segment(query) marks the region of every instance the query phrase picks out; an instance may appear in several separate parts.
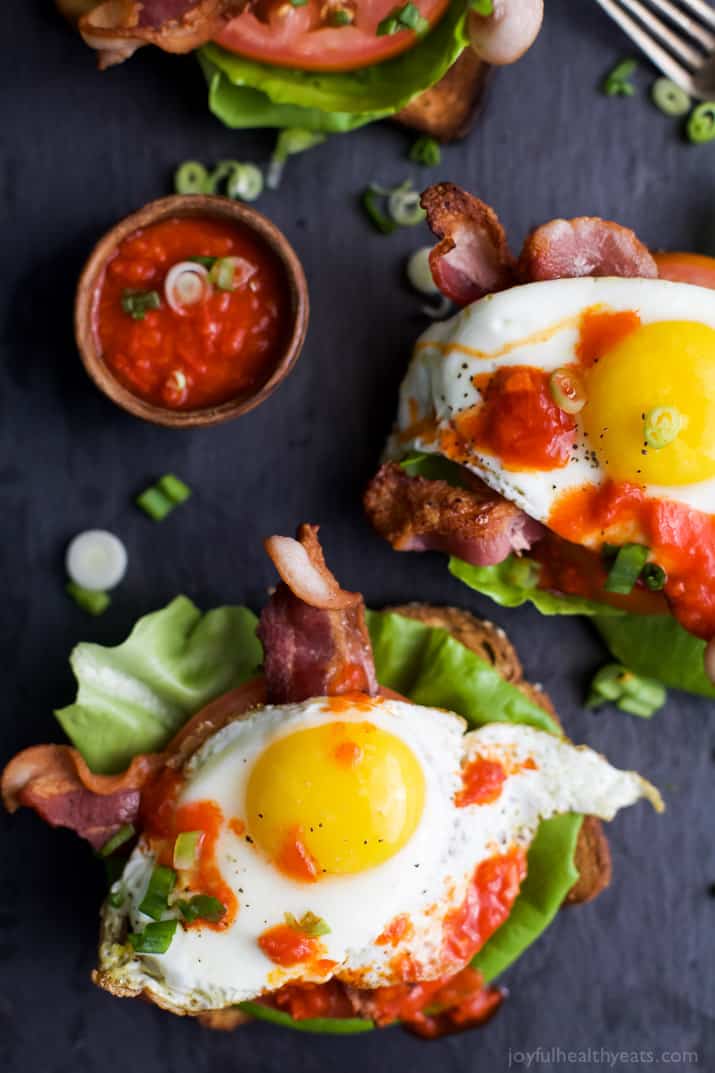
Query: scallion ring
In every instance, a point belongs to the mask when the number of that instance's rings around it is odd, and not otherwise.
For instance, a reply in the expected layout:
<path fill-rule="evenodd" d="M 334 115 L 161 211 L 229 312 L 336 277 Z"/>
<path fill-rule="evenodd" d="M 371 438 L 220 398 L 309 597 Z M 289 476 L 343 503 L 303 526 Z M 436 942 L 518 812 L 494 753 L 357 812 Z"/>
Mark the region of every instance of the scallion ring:
<path fill-rule="evenodd" d="M 127 940 L 137 953 L 163 954 L 167 951 L 172 941 L 179 922 L 175 919 L 158 921 L 147 925 L 141 933 L 128 933 Z"/>
<path fill-rule="evenodd" d="M 644 566 L 641 572 L 641 578 L 647 588 L 651 591 L 661 591 L 665 586 L 667 582 L 667 573 L 661 566 L 653 562 L 647 562 Z"/>
<path fill-rule="evenodd" d="M 688 120 L 686 129 L 689 140 L 695 144 L 702 144 L 707 143 L 715 139 L 715 101 L 705 101 L 694 108 Z"/>
<path fill-rule="evenodd" d="M 425 167 L 434 167 L 439 165 L 441 161 L 441 149 L 439 143 L 433 138 L 424 136 L 418 139 L 412 146 L 408 155 L 410 160 Z"/>
<path fill-rule="evenodd" d="M 204 165 L 196 161 L 187 161 L 180 165 L 174 175 L 174 186 L 177 194 L 186 195 L 206 193 L 209 179 L 209 175 Z"/>
<path fill-rule="evenodd" d="M 123 825 L 104 843 L 99 851 L 100 857 L 109 857 L 119 848 L 132 838 L 135 834 L 135 829 L 131 822 Z"/>
<path fill-rule="evenodd" d="M 235 166 L 226 183 L 226 195 L 235 200 L 241 200 L 245 202 L 252 202 L 258 199 L 264 188 L 264 181 L 262 171 L 254 164 L 247 163 Z"/>
<path fill-rule="evenodd" d="M 156 920 L 160 920 L 163 914 L 168 909 L 168 899 L 174 887 L 176 880 L 176 874 L 174 870 L 163 866 L 155 866 L 152 872 L 143 898 L 138 907 L 139 911 Z"/>
<path fill-rule="evenodd" d="M 631 593 L 648 558 L 649 550 L 645 545 L 632 543 L 621 546 L 616 555 L 604 585 L 604 591 L 612 593 L 627 595 Z"/>
<path fill-rule="evenodd" d="M 203 836 L 203 832 L 197 830 L 195 831 L 186 831 L 179 833 L 175 840 L 173 854 L 173 864 L 176 869 L 185 870 L 192 868 L 196 861 Z"/>
<path fill-rule="evenodd" d="M 397 229 L 397 223 L 386 214 L 380 206 L 379 199 L 382 193 L 372 185 L 363 192 L 361 199 L 363 207 L 367 215 L 377 230 L 385 235 L 389 235 Z"/>
<path fill-rule="evenodd" d="M 320 144 L 326 140 L 326 134 L 299 128 L 286 128 L 280 132 L 270 161 L 266 179 L 266 186 L 273 191 L 279 187 L 286 161 L 289 156 L 298 154 Z"/>
<path fill-rule="evenodd" d="M 104 613 L 110 605 L 111 599 L 107 592 L 86 589 L 70 580 L 65 587 L 66 592 L 79 608 L 93 616 L 98 616 Z"/>
<path fill-rule="evenodd" d="M 231 160 L 224 160 L 219 162 L 207 178 L 206 189 L 205 193 L 214 194 L 218 193 L 221 184 L 227 182 L 234 172 L 240 165 L 237 161 Z"/>
<path fill-rule="evenodd" d="M 652 86 L 651 95 L 654 103 L 665 115 L 677 117 L 684 115 L 689 111 L 692 103 L 688 94 L 680 87 L 668 78 L 663 77 L 656 80 Z"/>
<path fill-rule="evenodd" d="M 486 17 L 494 14 L 494 0 L 470 0 L 469 6 L 471 10 L 480 15 Z"/>
<path fill-rule="evenodd" d="M 566 367 L 562 367 L 555 370 L 551 375 L 549 382 L 550 393 L 554 402 L 564 412 L 570 415 L 578 414 L 583 408 L 586 402 L 586 391 L 583 379 L 576 370 Z"/>
<path fill-rule="evenodd" d="M 644 440 L 647 447 L 657 450 L 661 450 L 674 442 L 680 433 L 684 423 L 682 415 L 674 406 L 663 406 L 654 408 L 647 412 L 644 422 Z"/>
<path fill-rule="evenodd" d="M 608 96 L 632 96 L 635 92 L 635 88 L 629 79 L 637 67 L 637 61 L 634 59 L 627 59 L 622 61 L 613 68 L 606 77 L 603 84 L 603 91 Z"/>
<path fill-rule="evenodd" d="M 408 180 L 390 193 L 388 200 L 388 210 L 393 220 L 400 226 L 414 226 L 425 220 L 426 214 L 420 203 L 420 193 L 412 188 L 412 182 Z"/>
<path fill-rule="evenodd" d="M 194 261 L 182 261 L 172 266 L 168 272 L 164 284 L 164 292 L 168 304 L 173 311 L 180 314 L 184 313 L 188 307 L 195 305 L 205 300 L 210 292 L 210 284 L 206 267 Z"/>
<path fill-rule="evenodd" d="M 616 663 L 604 666 L 597 672 L 592 681 L 589 696 L 586 702 L 587 707 L 594 708 L 606 703 L 614 703 L 622 710 L 641 717 L 650 718 L 666 701 L 666 692 L 662 684 L 652 679 L 638 675 L 621 665 Z"/>
<path fill-rule="evenodd" d="M 429 259 L 432 247 L 426 246 L 415 251 L 407 261 L 406 272 L 409 282 L 419 293 L 430 296 L 439 294 L 439 290 L 433 276 Z"/>

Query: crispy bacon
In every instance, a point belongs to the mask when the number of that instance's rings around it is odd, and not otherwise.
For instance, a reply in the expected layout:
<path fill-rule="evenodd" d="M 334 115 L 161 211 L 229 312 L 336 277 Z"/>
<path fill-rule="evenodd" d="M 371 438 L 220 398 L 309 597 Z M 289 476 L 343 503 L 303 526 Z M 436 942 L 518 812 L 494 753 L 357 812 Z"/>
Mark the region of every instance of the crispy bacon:
<path fill-rule="evenodd" d="M 318 527 L 304 525 L 299 528 L 297 541 L 275 536 L 266 541 L 266 548 L 283 579 L 261 614 L 258 634 L 264 646 L 264 665 L 268 700 L 272 703 L 285 703 L 322 695 L 335 695 L 356 690 L 374 695 L 378 689 L 362 597 L 358 594 L 344 592 L 326 566 L 317 536 Z"/>
<path fill-rule="evenodd" d="M 605 276 L 657 278 L 658 268 L 650 252 L 630 229 L 613 222 L 594 217 L 580 217 L 571 220 L 555 219 L 533 230 L 525 242 L 519 261 L 519 276 L 525 282 L 589 276 Z"/>
<path fill-rule="evenodd" d="M 101 69 L 120 63 L 131 56 L 141 45 L 154 44 L 169 52 L 184 53 L 195 49 L 213 38 L 225 21 L 240 13 L 246 5 L 246 0 L 104 0 L 79 18 L 79 29 L 86 43 L 98 52 L 99 65 Z"/>
<path fill-rule="evenodd" d="M 377 532 L 388 540 L 396 550 L 436 550 L 446 552 L 478 566 L 493 565 L 503 561 L 509 554 L 526 550 L 543 534 L 542 526 L 476 478 L 471 478 L 469 488 L 455 487 L 444 481 L 409 475 L 396 463 L 385 463 L 368 485 L 364 498 L 364 505 L 369 519 Z"/>
<path fill-rule="evenodd" d="M 442 293 L 459 305 L 465 305 L 489 293 L 509 287 L 516 282 L 515 261 L 509 249 L 504 230 L 495 212 L 486 204 L 452 183 L 444 182 L 428 188 L 422 195 L 421 203 L 427 214 L 427 222 L 433 232 L 442 241 L 430 252 L 430 263 L 433 276 Z"/>
<path fill-rule="evenodd" d="M 52 826 L 62 826 L 72 829 L 98 849 L 124 824 L 133 822 L 138 813 L 142 788 L 164 763 L 159 754 L 136 756 L 127 770 L 119 775 L 99 775 L 92 773 L 78 751 L 66 745 L 40 745 L 23 750 L 6 765 L 0 781 L 0 791 L 4 805 L 11 813 L 21 806 L 31 807 Z"/>

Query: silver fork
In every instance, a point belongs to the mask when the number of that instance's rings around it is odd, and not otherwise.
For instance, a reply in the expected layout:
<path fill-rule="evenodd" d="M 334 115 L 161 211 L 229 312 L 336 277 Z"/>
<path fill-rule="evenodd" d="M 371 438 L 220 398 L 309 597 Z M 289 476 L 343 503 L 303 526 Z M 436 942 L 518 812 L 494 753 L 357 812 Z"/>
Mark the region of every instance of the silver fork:
<path fill-rule="evenodd" d="M 715 8 L 706 0 L 595 0 L 601 6 L 662 72 L 692 97 L 715 100 Z"/>

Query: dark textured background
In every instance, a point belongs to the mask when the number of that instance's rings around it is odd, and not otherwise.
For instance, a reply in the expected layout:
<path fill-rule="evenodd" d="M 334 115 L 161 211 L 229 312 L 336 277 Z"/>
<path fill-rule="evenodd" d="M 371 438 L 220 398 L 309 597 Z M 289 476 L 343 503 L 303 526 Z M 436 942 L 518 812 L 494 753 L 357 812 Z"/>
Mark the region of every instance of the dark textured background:
<path fill-rule="evenodd" d="M 368 230 L 355 198 L 370 178 L 393 183 L 411 172 L 419 185 L 443 176 L 460 182 L 497 206 L 517 246 L 527 228 L 554 215 L 603 214 L 630 224 L 651 244 L 715 253 L 714 145 L 693 149 L 645 98 L 608 100 L 595 90 L 600 76 L 628 48 L 615 27 L 588 0 L 547 0 L 547 22 L 538 44 L 523 62 L 493 79 L 483 120 L 466 142 L 445 152 L 439 171 L 419 171 L 404 159 L 411 137 L 387 123 L 341 138 L 290 163 L 281 191 L 264 196 L 259 206 L 283 227 L 303 258 L 312 290 L 313 312 L 307 347 L 293 376 L 267 404 L 240 421 L 212 430 L 179 433 L 147 426 L 121 413 L 97 393 L 82 371 L 71 336 L 71 301 L 77 273 L 94 240 L 119 217 L 170 189 L 171 170 L 183 158 L 267 160 L 272 135 L 228 132 L 207 114 L 198 65 L 146 49 L 124 66 L 100 76 L 90 54 L 54 13 L 50 0 L 26 0 L 0 7 L 2 101 L 2 377 L 0 381 L 0 490 L 3 524 L 0 619 L 3 686 L 0 762 L 30 743 L 61 737 L 50 713 L 73 696 L 68 651 L 79 638 L 118 643 L 135 619 L 183 590 L 205 607 L 234 600 L 260 607 L 273 576 L 259 539 L 304 519 L 321 522 L 330 563 L 347 586 L 362 589 L 371 604 L 415 598 L 462 604 L 507 625 L 529 673 L 552 692 L 570 735 L 603 749 L 621 766 L 637 767 L 664 790 L 670 810 L 659 819 L 644 804 L 627 811 L 610 828 L 615 883 L 595 904 L 565 913 L 507 976 L 511 997 L 489 1028 L 426 1045 L 396 1030 L 345 1040 L 315 1038 L 255 1024 L 232 1035 L 214 1034 L 141 1003 L 113 999 L 90 985 L 103 876 L 83 845 L 67 832 L 52 832 L 28 813 L 0 817 L 0 1069 L 8 1073 L 236 1073 L 388 1070 L 499 1073 L 508 1068 L 510 1050 L 697 1050 L 700 1070 L 715 1069 L 715 919 L 713 839 L 713 705 L 675 694 L 651 724 L 614 711 L 594 715 L 580 709 L 585 683 L 604 655 L 585 621 L 543 619 L 530 610 L 502 612 L 451 580 L 439 556 L 396 555 L 373 536 L 361 516 L 359 497 L 388 428 L 411 341 L 422 326 L 416 298 L 402 282 L 402 258 L 428 235 L 408 230 L 386 239 Z M 63 596 L 62 554 L 68 537 L 91 525 L 113 528 L 127 541 L 131 568 L 108 613 L 98 622 L 86 617 Z M 163 471 L 176 471 L 196 489 L 191 503 L 158 528 L 130 505 L 134 493 Z M 532 1060 L 531 1070 L 575 1069 L 591 1073 L 610 1067 L 600 1054 L 573 1067 L 556 1054 Z M 645 1068 L 673 1070 L 658 1057 Z"/>

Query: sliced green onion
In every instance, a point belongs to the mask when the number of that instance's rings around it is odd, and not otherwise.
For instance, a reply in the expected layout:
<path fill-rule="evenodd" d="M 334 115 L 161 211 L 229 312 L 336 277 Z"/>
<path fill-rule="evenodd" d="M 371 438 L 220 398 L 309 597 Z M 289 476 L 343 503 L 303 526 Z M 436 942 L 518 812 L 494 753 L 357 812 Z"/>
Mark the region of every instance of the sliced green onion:
<path fill-rule="evenodd" d="M 175 841 L 173 853 L 173 863 L 175 868 L 184 870 L 192 868 L 196 861 L 200 844 L 204 833 L 200 831 L 189 831 L 187 832 L 181 832 L 177 837 Z"/>
<path fill-rule="evenodd" d="M 698 105 L 692 112 L 688 120 L 686 130 L 689 140 L 697 145 L 707 143 L 715 139 L 715 101 L 705 101 Z"/>
<path fill-rule="evenodd" d="M 582 410 L 586 402 L 586 391 L 584 381 L 578 372 L 567 367 L 561 367 L 552 373 L 549 382 L 550 392 L 553 400 L 559 408 L 567 414 L 574 415 Z"/>
<path fill-rule="evenodd" d="M 174 175 L 174 185 L 176 193 L 184 195 L 206 193 L 209 178 L 207 170 L 202 164 L 196 161 L 187 161 L 180 165 Z"/>
<path fill-rule="evenodd" d="M 197 255 L 187 258 L 188 261 L 201 265 L 207 269 L 210 270 L 219 258 L 209 256 Z"/>
<path fill-rule="evenodd" d="M 692 102 L 688 94 L 671 80 L 663 77 L 656 80 L 652 87 L 651 93 L 654 104 L 665 114 L 671 116 L 681 116 L 686 114 L 690 109 Z"/>
<path fill-rule="evenodd" d="M 107 609 L 111 601 L 110 596 L 105 592 L 86 589 L 71 581 L 65 585 L 65 591 L 76 604 L 84 611 L 94 616 L 98 616 L 104 613 Z"/>
<path fill-rule="evenodd" d="M 411 180 L 407 180 L 391 192 L 388 199 L 388 210 L 394 221 L 400 226 L 414 226 L 425 220 L 426 214 L 420 203 L 420 193 L 412 188 Z"/>
<path fill-rule="evenodd" d="M 219 190 L 221 184 L 228 181 L 240 164 L 234 160 L 223 160 L 218 163 L 213 170 L 208 178 L 205 192 L 211 194 L 216 194 Z"/>
<path fill-rule="evenodd" d="M 417 139 L 412 146 L 408 155 L 410 160 L 418 164 L 428 167 L 438 166 L 441 161 L 441 149 L 439 143 L 433 138 L 425 136 Z"/>
<path fill-rule="evenodd" d="M 428 31 L 430 25 L 428 20 L 422 16 L 417 6 L 412 0 L 408 0 L 399 12 L 398 19 L 402 26 L 412 30 L 418 35 L 422 35 Z"/>
<path fill-rule="evenodd" d="M 110 891 L 107 899 L 111 907 L 118 910 L 123 904 L 125 900 L 126 894 L 124 887 L 121 885 L 115 890 Z"/>
<path fill-rule="evenodd" d="M 661 591 L 667 582 L 667 575 L 665 570 L 657 563 L 647 562 L 644 566 L 641 573 L 641 578 L 647 588 L 651 591 Z"/>
<path fill-rule="evenodd" d="M 167 951 L 172 941 L 179 922 L 175 919 L 148 924 L 140 933 L 129 933 L 127 939 L 137 953 L 163 954 Z"/>
<path fill-rule="evenodd" d="M 176 874 L 173 869 L 161 866 L 157 866 L 153 869 L 145 895 L 138 907 L 139 911 L 159 921 L 168 907 L 168 899 L 174 887 L 176 880 Z"/>
<path fill-rule="evenodd" d="M 632 96 L 635 92 L 635 88 L 628 80 L 635 70 L 638 62 L 634 59 L 626 59 L 618 64 L 609 72 L 604 81 L 603 86 L 603 92 L 608 96 Z"/>
<path fill-rule="evenodd" d="M 295 7 L 302 7 L 308 4 L 309 0 L 290 0 L 291 5 Z"/>
<path fill-rule="evenodd" d="M 298 920 L 293 914 L 285 913 L 285 921 L 291 928 L 304 934 L 310 937 L 320 937 L 331 933 L 331 929 L 324 919 L 309 911 Z"/>
<path fill-rule="evenodd" d="M 426 295 L 435 295 L 439 293 L 439 289 L 435 283 L 430 264 L 430 255 L 433 247 L 427 246 L 415 251 L 408 260 L 406 268 L 406 273 L 410 283 L 420 293 Z"/>
<path fill-rule="evenodd" d="M 99 855 L 106 858 L 115 852 L 121 846 L 135 836 L 135 829 L 133 824 L 129 823 L 121 826 L 115 834 L 109 838 L 99 850 Z"/>
<path fill-rule="evenodd" d="M 586 703 L 588 707 L 594 708 L 608 702 L 614 703 L 622 710 L 641 717 L 650 718 L 666 701 L 666 691 L 662 684 L 652 679 L 637 675 L 620 664 L 608 664 L 600 669 L 593 678 L 590 693 Z"/>
<path fill-rule="evenodd" d="M 514 557 L 508 566 L 506 573 L 508 582 L 520 589 L 533 589 L 537 588 L 540 580 L 541 572 L 541 565 L 533 560 L 525 557 Z"/>
<path fill-rule="evenodd" d="M 683 426 L 683 417 L 675 407 L 664 406 L 651 409 L 645 416 L 644 425 L 644 439 L 647 446 L 655 450 L 660 450 L 673 443 L 678 436 Z"/>
<path fill-rule="evenodd" d="M 380 21 L 376 28 L 376 36 L 386 36 L 391 35 L 397 32 L 401 29 L 397 15 L 395 13 L 391 13 Z"/>
<path fill-rule="evenodd" d="M 235 266 L 233 258 L 220 258 L 210 270 L 209 277 L 212 283 L 219 289 L 223 291 L 230 292 L 234 291 L 234 282 Z"/>
<path fill-rule="evenodd" d="M 179 505 L 185 502 L 192 494 L 191 488 L 184 482 L 173 474 L 166 474 L 159 479 L 157 486 L 164 495 L 171 500 L 174 505 Z"/>
<path fill-rule="evenodd" d="M 620 547 L 606 579 L 603 589 L 607 592 L 626 595 L 630 594 L 648 558 L 649 550 L 645 545 L 632 543 Z"/>
<path fill-rule="evenodd" d="M 86 590 L 103 592 L 115 588 L 123 578 L 127 567 L 127 554 L 125 546 L 115 534 L 105 530 L 92 529 L 80 533 L 74 537 L 68 546 L 65 558 L 66 571 L 71 581 Z"/>
<path fill-rule="evenodd" d="M 197 261 L 182 261 L 175 264 L 168 270 L 164 282 L 164 292 L 167 303 L 174 312 L 181 315 L 186 309 L 206 300 L 211 292 L 207 269 Z"/>
<path fill-rule="evenodd" d="M 226 913 L 226 907 L 218 898 L 202 894 L 198 894 L 187 900 L 180 900 L 176 903 L 185 920 L 190 923 L 198 919 L 205 920 L 212 923 L 218 923 Z"/>
<path fill-rule="evenodd" d="M 280 132 L 271 158 L 266 178 L 266 186 L 273 191 L 279 187 L 286 161 L 289 156 L 296 155 L 324 142 L 327 136 L 323 133 L 300 128 L 286 128 Z"/>
<path fill-rule="evenodd" d="M 136 320 L 143 320 L 147 312 L 161 308 L 161 299 L 159 294 L 156 290 L 142 291 L 127 289 L 122 292 L 121 303 L 122 310 Z"/>
<path fill-rule="evenodd" d="M 471 10 L 478 14 L 486 17 L 494 14 L 494 5 L 493 0 L 470 0 L 469 6 Z"/>
<path fill-rule="evenodd" d="M 352 24 L 354 20 L 354 16 L 353 12 L 345 8 L 335 8 L 328 12 L 327 21 L 329 25 L 335 28 Z"/>
<path fill-rule="evenodd" d="M 385 213 L 381 208 L 379 202 L 380 194 L 374 187 L 370 186 L 363 193 L 361 199 L 363 207 L 369 218 L 377 230 L 386 235 L 389 235 L 397 229 L 398 224 Z"/>
<path fill-rule="evenodd" d="M 241 200 L 245 202 L 253 202 L 260 196 L 264 188 L 264 181 L 262 172 L 256 165 L 249 163 L 236 165 L 226 184 L 226 195 L 235 200 Z"/>

